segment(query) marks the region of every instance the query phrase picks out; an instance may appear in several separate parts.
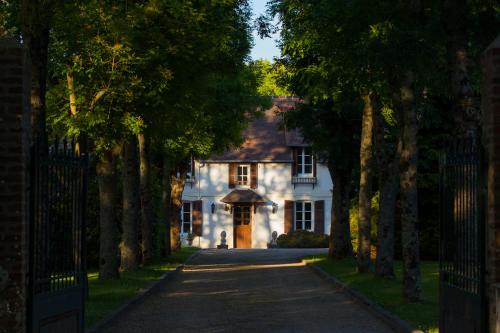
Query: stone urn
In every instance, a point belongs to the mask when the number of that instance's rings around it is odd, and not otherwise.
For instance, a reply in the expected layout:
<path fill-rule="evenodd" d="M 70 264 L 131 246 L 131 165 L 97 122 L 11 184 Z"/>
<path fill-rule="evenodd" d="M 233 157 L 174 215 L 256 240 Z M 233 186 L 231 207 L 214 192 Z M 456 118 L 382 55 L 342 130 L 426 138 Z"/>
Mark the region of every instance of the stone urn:
<path fill-rule="evenodd" d="M 228 249 L 227 241 L 226 240 L 226 236 L 227 236 L 225 231 L 222 231 L 220 235 L 221 238 L 220 243 L 221 244 L 217 245 L 217 249 Z"/>

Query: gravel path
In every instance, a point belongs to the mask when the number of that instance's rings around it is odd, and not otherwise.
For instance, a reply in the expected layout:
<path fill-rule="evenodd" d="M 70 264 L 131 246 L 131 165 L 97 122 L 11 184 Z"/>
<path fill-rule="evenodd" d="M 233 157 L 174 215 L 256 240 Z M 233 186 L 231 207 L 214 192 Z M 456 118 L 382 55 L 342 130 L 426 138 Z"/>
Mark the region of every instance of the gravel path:
<path fill-rule="evenodd" d="M 190 262 L 188 266 L 172 281 L 164 283 L 157 293 L 151 295 L 138 304 L 132 306 L 100 332 L 254 332 L 300 332 L 381 333 L 392 332 L 386 325 L 342 293 L 334 290 L 331 286 L 300 263 L 300 258 L 306 255 L 325 252 L 317 249 L 299 250 L 275 249 L 271 250 L 204 250 Z"/>

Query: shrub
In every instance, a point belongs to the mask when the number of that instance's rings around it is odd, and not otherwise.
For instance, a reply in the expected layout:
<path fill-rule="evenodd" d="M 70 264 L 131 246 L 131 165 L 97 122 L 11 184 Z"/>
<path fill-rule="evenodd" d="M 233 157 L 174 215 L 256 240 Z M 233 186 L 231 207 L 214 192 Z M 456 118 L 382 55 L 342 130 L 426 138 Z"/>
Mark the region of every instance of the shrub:
<path fill-rule="evenodd" d="M 277 239 L 278 247 L 283 248 L 324 248 L 329 246 L 328 235 L 314 233 L 307 231 L 300 230 L 280 235 Z"/>

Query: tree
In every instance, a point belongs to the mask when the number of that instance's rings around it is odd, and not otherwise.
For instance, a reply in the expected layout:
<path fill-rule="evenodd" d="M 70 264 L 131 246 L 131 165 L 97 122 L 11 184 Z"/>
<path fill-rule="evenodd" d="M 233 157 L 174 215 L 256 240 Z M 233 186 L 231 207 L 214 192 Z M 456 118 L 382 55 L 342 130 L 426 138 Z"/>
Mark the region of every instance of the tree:
<path fill-rule="evenodd" d="M 139 50 L 148 50 L 141 72 L 145 73 L 146 88 L 137 103 L 137 110 L 150 110 L 142 114 L 144 121 L 144 134 L 153 138 L 152 142 L 159 146 L 163 161 L 163 174 L 164 184 L 168 182 L 171 193 L 163 195 L 164 215 L 174 234 L 179 227 L 178 217 L 182 206 L 182 193 L 186 171 L 182 163 L 190 156 L 208 156 L 211 152 L 224 149 L 241 141 L 241 131 L 249 120 L 245 115 L 261 101 L 256 96 L 255 85 L 247 82 L 249 72 L 245 63 L 250 47 L 249 9 L 246 1 L 216 1 L 210 4 L 163 1 L 150 1 L 145 8 L 145 15 L 138 22 L 138 32 L 132 36 Z M 171 232 L 167 230 L 166 241 L 167 253 L 171 246 Z"/>
<path fill-rule="evenodd" d="M 123 155 L 123 206 L 122 229 L 122 242 L 120 246 L 121 256 L 121 267 L 122 271 L 132 271 L 137 269 L 140 263 L 139 240 L 139 227 L 140 203 L 139 166 L 138 155 L 137 138 L 131 135 L 128 141 L 124 142 Z"/>
<path fill-rule="evenodd" d="M 489 43 L 495 38 L 498 33 L 499 16 L 500 8 L 494 1 L 484 0 L 475 0 L 471 1 L 461 0 L 441 0 L 439 20 L 443 30 L 443 39 L 445 47 L 447 87 L 444 92 L 448 96 L 451 106 L 452 117 L 455 124 L 455 133 L 462 136 L 471 134 L 471 130 L 475 132 L 479 122 L 478 91 L 480 71 L 479 64 L 481 54 Z"/>
<path fill-rule="evenodd" d="M 48 63 L 48 54 L 49 38 L 53 19 L 52 15 L 54 8 L 58 2 L 57 0 L 22 0 L 20 7 L 20 18 L 22 37 L 29 50 L 31 63 L 31 111 L 33 115 L 33 132 L 36 137 L 44 134 L 46 126 L 46 99 Z"/>
<path fill-rule="evenodd" d="M 140 60 L 135 56 L 133 49 L 124 36 L 130 31 L 123 28 L 128 18 L 126 6 L 115 6 L 110 2 L 88 1 L 80 3 L 66 3 L 57 8 L 53 15 L 54 24 L 51 41 L 51 78 L 54 83 L 49 95 L 50 111 L 49 120 L 53 127 L 67 135 L 78 136 L 84 133 L 89 137 L 91 152 L 98 156 L 97 173 L 99 180 L 100 204 L 101 208 L 100 221 L 100 278 L 105 279 L 118 277 L 119 259 L 118 248 L 119 236 L 114 202 L 118 196 L 116 185 L 116 167 L 123 138 L 133 134 L 141 124 L 141 120 L 128 112 L 134 91 L 140 88 L 140 81 L 134 71 L 135 64 Z M 127 228 L 131 225 L 125 222 L 125 231 L 130 240 L 135 238 Z M 127 239 L 126 246 L 130 243 Z M 134 220 L 130 218 L 125 221 Z"/>
<path fill-rule="evenodd" d="M 140 196 L 141 218 L 141 244 L 142 262 L 146 263 L 150 262 L 153 256 L 153 235 L 154 215 L 152 197 L 151 161 L 150 148 L 143 132 L 138 135 L 138 140 L 140 160 Z"/>
<path fill-rule="evenodd" d="M 118 228 L 116 221 L 116 206 L 117 196 L 115 187 L 116 185 L 116 164 L 117 154 L 112 151 L 106 151 L 98 162 L 96 168 L 99 186 L 100 218 L 99 274 L 99 279 L 115 279 L 119 277 L 118 269 L 120 262 L 118 250 L 118 243 L 119 239 Z"/>
<path fill-rule="evenodd" d="M 410 302 L 420 299 L 419 265 L 417 193 L 417 175 L 418 153 L 417 136 L 419 124 L 417 114 L 428 105 L 427 95 L 438 89 L 439 83 L 435 75 L 442 63 L 433 57 L 438 51 L 435 3 L 418 1 L 403 2 L 383 1 L 374 6 L 370 1 L 363 0 L 351 1 L 285 1 L 275 0 L 270 3 L 270 14 L 280 18 L 282 57 L 280 61 L 285 64 L 287 70 L 294 69 L 290 81 L 301 85 L 303 90 L 327 97 L 346 90 L 356 92 L 364 102 L 364 110 L 360 174 L 360 248 L 358 252 L 358 271 L 368 271 L 370 261 L 370 240 L 368 231 L 370 174 L 372 143 L 373 114 L 387 106 L 397 114 L 401 149 L 399 164 L 403 232 L 402 236 L 404 267 L 403 271 L 404 281 L 403 294 Z M 266 30 L 265 19 L 258 23 Z"/>
<path fill-rule="evenodd" d="M 382 107 L 374 112 L 374 141 L 378 170 L 378 186 L 380 193 L 378 225 L 377 228 L 377 241 L 376 274 L 382 277 L 392 278 L 395 276 L 394 271 L 395 227 L 396 202 L 399 188 L 399 163 L 401 147 L 401 141 L 397 139 L 399 136 L 395 127 L 396 121 L 394 117 L 394 111 L 386 107 Z"/>
<path fill-rule="evenodd" d="M 272 63 L 268 60 L 262 59 L 257 59 L 259 60 L 251 61 L 248 65 L 250 70 L 256 78 L 257 89 L 257 93 L 262 96 L 289 96 L 290 92 L 285 85 L 282 78 L 286 76 L 286 71 L 284 66 L 280 62 Z"/>
<path fill-rule="evenodd" d="M 349 221 L 349 206 L 353 184 L 353 174 L 357 163 L 359 144 L 359 106 L 355 98 L 351 97 L 351 102 L 347 103 L 348 97 L 338 99 L 345 104 L 337 105 L 336 100 L 328 99 L 302 104 L 295 109 L 288 111 L 286 115 L 286 123 L 288 128 L 299 128 L 306 141 L 310 142 L 319 160 L 327 165 L 334 185 L 332 199 L 330 236 L 329 247 L 329 257 L 339 259 L 350 257 L 353 253 Z"/>
<path fill-rule="evenodd" d="M 359 205 L 358 248 L 357 254 L 358 266 L 358 272 L 365 273 L 370 271 L 371 259 L 371 207 L 372 185 L 372 166 L 373 124 L 374 116 L 373 97 L 372 93 L 367 93 L 362 96 L 364 105 L 363 110 L 361 136 L 360 161 Z"/>

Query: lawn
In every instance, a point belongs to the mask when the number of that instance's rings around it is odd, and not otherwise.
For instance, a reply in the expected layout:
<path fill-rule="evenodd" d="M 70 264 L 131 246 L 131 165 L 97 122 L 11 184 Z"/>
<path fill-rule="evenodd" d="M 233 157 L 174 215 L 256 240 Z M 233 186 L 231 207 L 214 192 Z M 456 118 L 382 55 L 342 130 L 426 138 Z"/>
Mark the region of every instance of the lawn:
<path fill-rule="evenodd" d="M 98 281 L 98 272 L 89 272 L 88 276 L 89 292 L 89 297 L 86 303 L 86 316 L 85 321 L 86 327 L 90 327 L 106 316 L 140 291 L 159 279 L 166 271 L 175 269 L 177 265 L 181 264 L 192 254 L 198 250 L 198 248 L 188 247 L 176 252 L 167 258 L 155 260 L 151 263 L 134 272 L 121 273 L 120 280 L 104 281 Z"/>
<path fill-rule="evenodd" d="M 356 263 L 354 259 L 336 260 L 327 260 L 325 256 L 318 256 L 307 259 L 334 276 L 339 280 L 349 286 L 416 327 L 426 332 L 430 332 L 434 333 L 438 332 L 438 283 L 439 271 L 437 262 L 421 262 L 423 300 L 418 303 L 409 303 L 403 300 L 402 295 L 402 283 L 401 279 L 402 271 L 401 262 L 395 263 L 396 279 L 390 280 L 384 279 L 377 277 L 373 274 L 358 274 L 356 271 Z"/>

